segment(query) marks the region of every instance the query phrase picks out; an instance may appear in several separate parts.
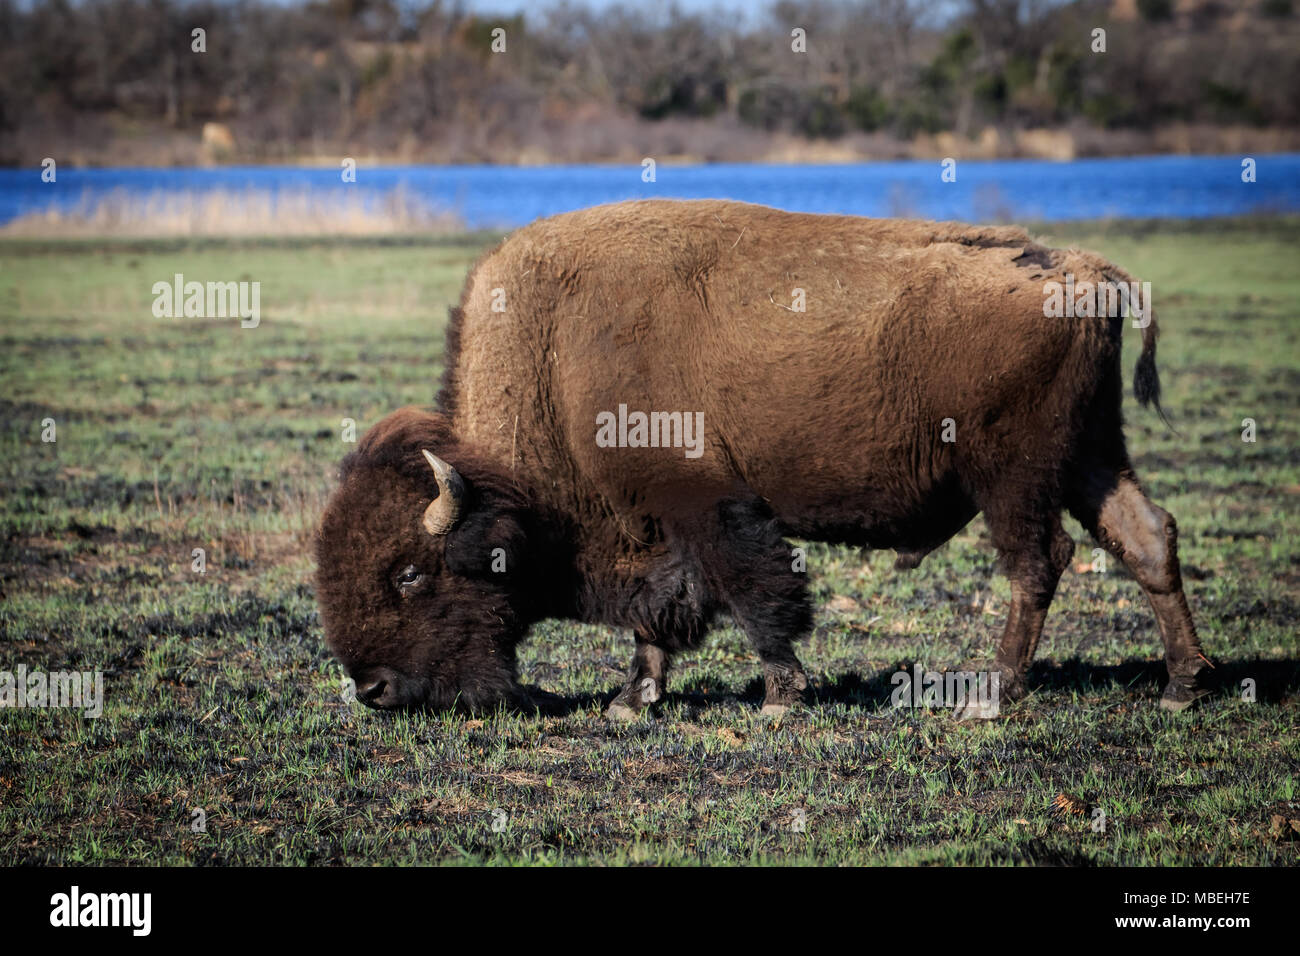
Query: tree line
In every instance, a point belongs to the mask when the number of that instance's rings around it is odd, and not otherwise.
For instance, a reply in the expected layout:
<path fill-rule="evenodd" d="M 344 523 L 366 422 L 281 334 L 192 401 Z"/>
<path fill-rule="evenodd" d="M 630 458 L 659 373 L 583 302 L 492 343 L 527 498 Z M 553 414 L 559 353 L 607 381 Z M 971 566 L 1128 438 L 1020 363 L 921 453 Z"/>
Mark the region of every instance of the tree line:
<path fill-rule="evenodd" d="M 1019 129 L 1079 124 L 1106 130 L 1143 130 L 1171 122 L 1295 128 L 1300 110 L 1300 35 L 1291 0 L 1245 0 L 1240 4 L 1162 0 L 959 0 L 939 8 L 914 0 L 779 0 L 759 15 L 560 6 L 535 14 L 492 17 L 443 0 L 323 0 L 287 5 L 257 0 L 54 0 L 32 3 L 0 0 L 0 162 L 38 163 L 44 142 L 73 136 L 89 162 L 99 154 L 96 141 L 156 143 L 218 123 L 234 132 L 207 145 L 245 160 L 272 160 L 338 152 L 468 161 L 511 161 L 535 146 L 538 158 L 608 159 L 632 131 L 665 123 L 826 140 L 862 132 L 906 140 L 943 131 L 970 137 L 984 127 Z"/>

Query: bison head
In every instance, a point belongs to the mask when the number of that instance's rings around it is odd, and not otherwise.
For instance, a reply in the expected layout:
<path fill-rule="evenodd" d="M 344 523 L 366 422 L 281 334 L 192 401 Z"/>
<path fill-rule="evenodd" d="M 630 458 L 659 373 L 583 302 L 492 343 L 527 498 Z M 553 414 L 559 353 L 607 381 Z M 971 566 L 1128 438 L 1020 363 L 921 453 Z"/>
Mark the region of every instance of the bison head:
<path fill-rule="evenodd" d="M 515 647 L 526 626 L 523 597 L 515 585 L 524 555 L 524 501 L 508 482 L 489 467 L 476 463 L 452 438 L 445 416 L 405 407 L 374 426 L 342 464 L 340 484 L 327 505 L 316 540 L 317 592 L 327 643 L 355 681 L 358 698 L 376 708 L 482 708 L 525 699 L 515 677 Z"/>

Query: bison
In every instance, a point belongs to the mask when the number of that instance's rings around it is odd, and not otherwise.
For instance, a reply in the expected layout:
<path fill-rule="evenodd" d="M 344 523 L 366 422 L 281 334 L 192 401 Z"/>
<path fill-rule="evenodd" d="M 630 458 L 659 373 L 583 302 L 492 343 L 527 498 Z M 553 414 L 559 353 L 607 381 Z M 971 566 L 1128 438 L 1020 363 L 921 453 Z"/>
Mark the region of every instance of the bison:
<path fill-rule="evenodd" d="M 787 537 L 898 551 L 898 568 L 913 568 L 982 512 L 1012 593 L 995 663 L 1004 701 L 1020 697 L 1054 591 L 1075 547 L 1060 519 L 1066 510 L 1131 572 L 1152 604 L 1169 671 L 1160 706 L 1179 711 L 1207 693 L 1206 666 L 1180 580 L 1175 519 L 1144 496 L 1126 450 L 1121 417 L 1121 336 L 1131 317 L 1102 291 L 1133 279 L 1098 255 L 1044 247 L 1016 228 L 800 214 L 727 201 L 634 201 L 558 215 L 520 229 L 478 260 L 451 315 L 437 409 L 402 408 L 375 424 L 345 461 L 317 534 L 317 591 L 327 643 L 355 680 L 358 698 L 374 708 L 485 708 L 531 701 L 517 681 L 516 649 L 534 621 L 562 617 L 632 629 L 636 645 L 627 681 L 606 710 L 612 718 L 630 718 L 663 696 L 672 655 L 699 645 L 721 611 L 743 628 L 764 668 L 764 713 L 779 713 L 801 700 L 809 683 L 792 647 L 813 621 L 806 577 Z M 1134 384 L 1137 401 L 1159 407 L 1155 321 L 1147 303 Z M 1049 289 L 1075 290 L 1068 316 L 1045 307 Z"/>

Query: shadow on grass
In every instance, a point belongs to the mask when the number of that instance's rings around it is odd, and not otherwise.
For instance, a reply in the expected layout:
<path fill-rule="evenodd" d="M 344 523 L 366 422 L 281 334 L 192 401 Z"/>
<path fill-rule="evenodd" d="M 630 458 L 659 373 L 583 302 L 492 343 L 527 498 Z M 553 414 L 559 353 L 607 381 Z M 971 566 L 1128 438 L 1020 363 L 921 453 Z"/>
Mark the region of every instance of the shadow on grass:
<path fill-rule="evenodd" d="M 1040 662 L 1031 667 L 1028 679 L 1029 691 L 1101 693 L 1117 687 L 1133 689 L 1149 688 L 1154 696 L 1165 685 L 1167 674 L 1162 660 L 1131 659 L 1116 665 L 1096 665 L 1072 658 L 1062 662 Z M 1253 680 L 1256 702 L 1278 703 L 1300 690 L 1300 659 L 1254 659 L 1216 663 L 1209 679 L 1217 697 L 1242 695 L 1244 681 Z M 892 678 L 900 671 L 912 672 L 914 661 L 906 660 L 867 676 L 854 672 L 844 672 L 814 683 L 810 696 L 812 705 L 841 704 L 854 709 L 874 710 L 889 703 L 896 686 Z M 740 694 L 689 684 L 670 690 L 672 696 L 693 705 L 705 706 L 740 700 L 757 705 L 761 703 L 764 693 L 763 680 L 756 678 L 747 683 Z M 603 700 L 611 700 L 615 694 L 610 693 Z"/>
<path fill-rule="evenodd" d="M 1163 661 L 1131 659 L 1116 665 L 1095 665 L 1073 658 L 1060 663 L 1044 662 L 1032 666 L 1028 682 L 1030 691 L 1102 693 L 1119 687 L 1150 690 L 1153 699 L 1167 680 Z M 1254 680 L 1255 699 L 1262 703 L 1278 703 L 1300 690 L 1300 659 L 1270 660 L 1258 659 L 1217 664 L 1213 673 L 1215 697 L 1240 696 L 1244 680 Z M 908 660 L 865 677 L 856 672 L 845 672 L 814 684 L 809 697 L 812 706 L 842 704 L 851 709 L 872 711 L 889 704 L 896 685 L 892 676 L 901 671 L 911 672 L 914 662 Z M 566 717 L 598 706 L 602 712 L 622 689 L 616 686 L 601 694 L 586 693 L 570 696 L 555 694 L 534 685 L 523 685 L 532 705 L 519 708 L 526 713 L 533 711 L 543 716 Z M 691 682 L 670 690 L 668 698 L 699 710 L 739 702 L 759 707 L 765 693 L 762 679 L 748 681 L 740 693 L 714 689 L 711 685 Z"/>

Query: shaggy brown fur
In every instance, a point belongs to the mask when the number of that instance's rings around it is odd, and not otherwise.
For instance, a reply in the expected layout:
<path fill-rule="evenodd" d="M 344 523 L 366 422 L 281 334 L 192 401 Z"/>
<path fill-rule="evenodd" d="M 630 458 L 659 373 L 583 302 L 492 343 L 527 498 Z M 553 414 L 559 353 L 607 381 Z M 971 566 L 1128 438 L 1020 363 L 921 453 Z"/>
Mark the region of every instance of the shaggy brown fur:
<path fill-rule="evenodd" d="M 638 644 L 629 679 L 610 712 L 625 717 L 661 696 L 671 654 L 699 643 L 717 612 L 729 611 L 746 631 L 765 667 L 769 710 L 797 701 L 807 683 L 790 643 L 808 630 L 811 616 L 804 574 L 794 570 L 788 536 L 898 550 L 900 567 L 914 567 L 982 510 L 1012 586 L 1012 607 L 998 654 L 1005 694 L 1019 695 L 1057 582 L 1073 551 L 1059 518 L 1065 507 L 1133 572 L 1156 610 L 1171 679 L 1162 702 L 1175 710 L 1200 696 L 1203 659 L 1180 583 L 1173 519 L 1142 496 L 1120 430 L 1122 317 L 1044 318 L 1044 283 L 1131 279 L 1094 254 L 1041 247 L 1019 229 L 798 214 L 738 203 L 645 201 L 601 207 L 542 220 L 513 234 L 474 266 L 453 316 L 439 412 L 403 408 L 375 426 L 348 460 L 319 532 L 319 593 L 328 642 L 357 680 L 361 698 L 377 706 L 482 705 L 518 698 L 513 650 L 532 621 L 558 615 L 632 628 Z M 689 458 L 680 447 L 599 447 L 597 415 L 627 410 L 703 413 L 703 454 Z M 424 532 L 420 518 L 438 488 L 421 448 L 454 465 L 470 490 L 466 511 L 449 535 Z M 1135 388 L 1142 401 L 1158 400 L 1154 321 L 1145 329 Z M 807 311 L 795 311 L 795 289 L 804 290 Z M 957 440 L 943 441 L 946 419 Z"/>

